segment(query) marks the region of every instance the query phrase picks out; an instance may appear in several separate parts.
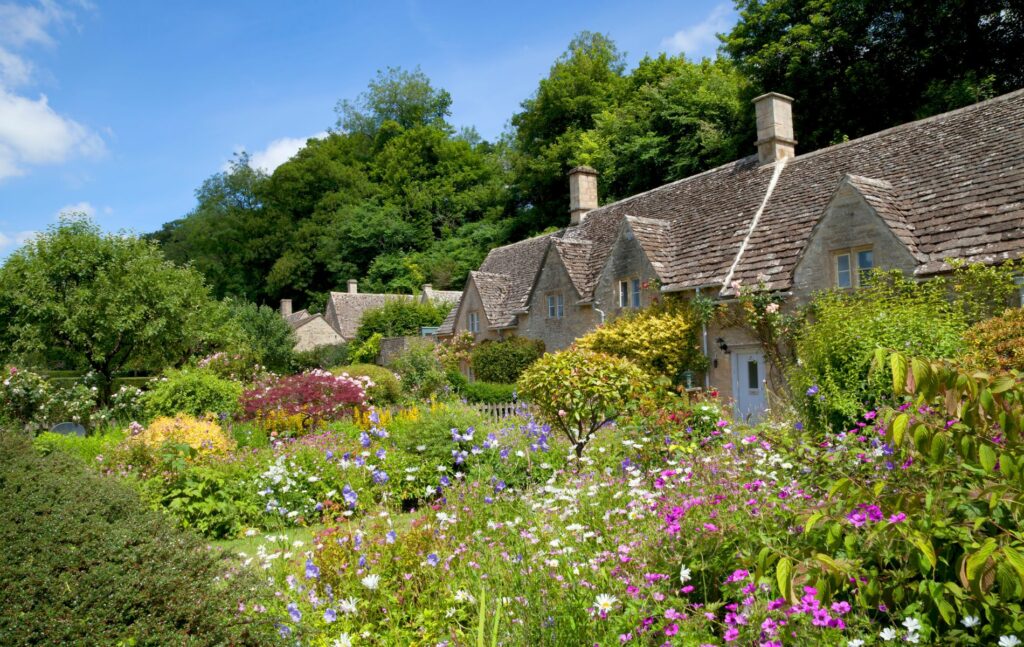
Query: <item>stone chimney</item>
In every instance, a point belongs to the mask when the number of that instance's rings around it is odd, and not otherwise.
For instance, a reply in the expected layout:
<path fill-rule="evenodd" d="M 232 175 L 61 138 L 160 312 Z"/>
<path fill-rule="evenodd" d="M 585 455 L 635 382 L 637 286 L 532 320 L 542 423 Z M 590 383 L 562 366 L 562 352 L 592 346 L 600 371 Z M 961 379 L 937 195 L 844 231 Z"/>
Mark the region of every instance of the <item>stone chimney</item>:
<path fill-rule="evenodd" d="M 433 293 L 432 284 L 428 283 L 429 284 L 423 284 L 421 288 L 422 298 L 428 300 L 433 298 Z"/>
<path fill-rule="evenodd" d="M 284 317 L 288 317 L 293 314 L 292 305 L 292 299 L 282 299 L 280 302 L 280 314 Z"/>
<path fill-rule="evenodd" d="M 770 92 L 753 99 L 756 112 L 757 138 L 756 143 L 760 165 L 770 164 L 785 158 L 794 158 L 796 141 L 794 137 L 792 110 L 793 98 L 774 92 Z"/>
<path fill-rule="evenodd" d="M 348 294 L 358 294 L 357 280 L 351 279 L 347 281 L 347 290 Z"/>
<path fill-rule="evenodd" d="M 589 166 L 579 166 L 574 168 L 569 172 L 570 196 L 570 210 L 571 216 L 570 225 L 580 225 L 588 212 L 598 207 L 597 171 Z"/>

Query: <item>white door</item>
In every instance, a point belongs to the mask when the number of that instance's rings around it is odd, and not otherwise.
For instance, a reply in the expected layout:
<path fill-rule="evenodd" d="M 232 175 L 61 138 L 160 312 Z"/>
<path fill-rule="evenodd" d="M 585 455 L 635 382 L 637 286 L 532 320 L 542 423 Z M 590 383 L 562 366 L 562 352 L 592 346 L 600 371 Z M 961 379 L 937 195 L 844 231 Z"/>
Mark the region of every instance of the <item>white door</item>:
<path fill-rule="evenodd" d="M 765 385 L 765 363 L 763 353 L 759 351 L 752 351 L 734 350 L 733 380 L 735 399 L 736 414 L 738 418 L 752 423 L 757 421 L 766 408 Z"/>

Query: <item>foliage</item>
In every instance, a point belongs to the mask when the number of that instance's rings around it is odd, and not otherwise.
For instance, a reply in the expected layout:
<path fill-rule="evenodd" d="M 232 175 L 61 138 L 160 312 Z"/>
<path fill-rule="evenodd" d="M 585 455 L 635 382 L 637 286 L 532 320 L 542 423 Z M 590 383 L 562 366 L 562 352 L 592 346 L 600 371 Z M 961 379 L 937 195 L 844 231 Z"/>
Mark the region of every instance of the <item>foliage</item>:
<path fill-rule="evenodd" d="M 373 383 L 366 390 L 369 401 L 375 405 L 379 406 L 399 403 L 402 397 L 402 384 L 394 372 L 386 368 L 373 364 L 355 364 L 331 369 L 331 373 L 338 376 L 366 377 Z"/>
<path fill-rule="evenodd" d="M 1000 264 L 968 263 L 958 259 L 946 261 L 953 267 L 953 273 L 940 279 L 949 286 L 955 306 L 961 308 L 966 322 L 970 325 L 995 317 L 1003 313 L 1006 308 L 1016 304 L 1020 288 L 1015 281 L 1024 267 L 1024 261 L 1007 261 Z"/>
<path fill-rule="evenodd" d="M 796 404 L 804 419 L 818 428 L 828 426 L 836 430 L 847 429 L 864 408 L 871 408 L 894 397 L 891 382 L 876 374 L 869 374 L 872 354 L 876 348 L 895 348 L 923 357 L 955 357 L 963 347 L 962 335 L 966 327 L 961 309 L 947 301 L 945 285 L 940 281 L 917 283 L 893 273 L 875 273 L 870 285 L 851 292 L 830 291 L 817 295 L 811 305 L 810 323 L 800 331 L 795 340 L 797 363 L 789 372 L 790 387 Z"/>
<path fill-rule="evenodd" d="M 76 422 L 87 428 L 110 419 L 123 412 L 122 408 L 130 398 L 122 396 L 120 391 L 111 403 L 112 409 L 108 411 L 97 411 L 98 387 L 89 385 L 86 380 L 57 385 L 35 372 L 10 366 L 4 370 L 3 380 L 0 385 L 0 422 L 31 432 L 46 430 L 60 422 Z"/>
<path fill-rule="evenodd" d="M 349 344 L 349 351 L 348 356 L 350 361 L 357 364 L 367 364 L 375 362 L 380 353 L 381 342 L 383 338 L 380 333 L 375 333 L 362 342 L 355 340 Z"/>
<path fill-rule="evenodd" d="M 327 370 L 333 367 L 350 361 L 352 353 L 358 346 L 358 344 L 344 344 L 324 345 L 308 350 L 294 352 L 292 362 L 291 369 L 299 372 L 317 369 Z"/>
<path fill-rule="evenodd" d="M 700 371 L 705 367 L 706 359 L 702 354 L 698 338 L 699 328 L 693 314 L 685 304 L 673 300 L 660 302 L 642 310 L 620 316 L 579 339 L 576 344 L 581 348 L 618 356 L 629 360 L 652 375 L 663 375 L 681 384 L 684 371 Z"/>
<path fill-rule="evenodd" d="M 441 324 L 453 306 L 451 303 L 439 301 L 422 302 L 417 299 L 405 299 L 395 298 L 387 301 L 383 306 L 365 311 L 362 316 L 356 335 L 356 340 L 365 341 L 375 334 L 379 334 L 384 338 L 410 335 L 419 335 L 421 327 L 435 327 Z"/>
<path fill-rule="evenodd" d="M 238 383 L 219 377 L 211 369 L 187 368 L 182 370 L 172 369 L 164 372 L 162 376 L 154 381 L 142 397 L 145 410 L 149 417 L 189 414 L 193 416 L 202 416 L 208 414 L 230 414 L 238 410 L 238 400 L 242 393 L 242 386 Z"/>
<path fill-rule="evenodd" d="M 207 454 L 224 454 L 235 447 L 234 440 L 225 435 L 218 423 L 211 419 L 199 419 L 189 414 L 180 414 L 174 417 L 159 417 L 154 420 L 143 430 L 139 430 L 131 436 L 130 442 L 142 444 L 152 449 L 158 449 L 168 443 L 187 446 L 198 455 Z"/>
<path fill-rule="evenodd" d="M 965 1 L 951 0 L 923 4 L 909 0 L 828 0 L 820 2 L 801 0 L 736 0 L 740 19 L 723 40 L 723 48 L 752 81 L 751 93 L 774 91 L 794 96 L 797 106 L 805 106 L 795 123 L 797 139 L 805 152 L 988 98 L 1024 86 L 1024 29 L 1013 3 L 1006 0 Z"/>
<path fill-rule="evenodd" d="M 457 333 L 439 342 L 435 348 L 435 352 L 443 367 L 448 371 L 460 371 L 464 363 L 468 365 L 474 345 L 475 335 L 467 331 Z"/>
<path fill-rule="evenodd" d="M 308 432 L 326 421 L 339 419 L 366 401 L 366 389 L 374 385 L 369 378 L 337 376 L 323 370 L 314 370 L 306 373 L 282 377 L 272 376 L 242 394 L 241 405 L 245 419 L 272 422 L 276 416 L 300 416 L 302 420 L 302 431 Z"/>
<path fill-rule="evenodd" d="M 147 512 L 127 486 L 91 473 L 80 462 L 58 451 L 45 456 L 33 451 L 27 440 L 5 432 L 0 436 L 0 537 L 5 548 L 0 559 L 0 592 L 4 600 L 4 613 L 0 615 L 0 642 L 6 645 L 64 644 L 187 645 L 231 644 L 242 645 L 272 644 L 272 625 L 238 611 L 240 601 L 249 601 L 258 591 L 255 583 L 246 573 L 227 574 L 228 566 L 194 537 L 173 530 L 159 514 Z"/>
<path fill-rule="evenodd" d="M 434 353 L 434 344 L 425 338 L 410 339 L 404 350 L 392 360 L 390 367 L 401 376 L 401 384 L 406 391 L 417 398 L 426 399 L 442 391 L 447 385 L 447 378 L 441 365 Z"/>
<path fill-rule="evenodd" d="M 273 308 L 239 300 L 228 300 L 227 304 L 233 321 L 238 325 L 244 337 L 244 345 L 255 362 L 274 372 L 282 372 L 289 369 L 293 361 L 292 355 L 296 340 L 295 334 L 286 320 Z"/>
<path fill-rule="evenodd" d="M 48 432 L 40 433 L 33 441 L 33 447 L 43 454 L 47 454 L 58 451 L 78 458 L 90 465 L 102 462 L 106 454 L 115 451 L 117 447 L 125 438 L 125 432 L 119 428 L 106 428 L 84 437 Z"/>
<path fill-rule="evenodd" d="M 76 368 L 93 370 L 100 378 L 101 399 L 105 399 L 115 373 L 128 368 L 158 371 L 168 365 L 178 363 L 193 354 L 227 343 L 236 335 L 218 303 L 211 300 L 201 274 L 191 268 L 175 267 L 153 244 L 129 235 L 101 234 L 99 228 L 84 218 L 66 217 L 7 258 L 0 271 L 0 353 L 7 356 L 39 354 L 50 361 L 64 360 Z"/>
<path fill-rule="evenodd" d="M 577 457 L 581 457 L 587 444 L 600 429 L 612 422 L 623 412 L 643 389 L 643 383 L 650 378 L 628 360 L 586 349 L 574 349 L 545 355 L 524 372 L 518 383 L 518 388 L 525 398 L 537 407 L 545 421 L 562 432 L 571 443 Z"/>
<path fill-rule="evenodd" d="M 249 356 L 245 354 L 231 353 L 220 351 L 204 357 L 195 362 L 196 367 L 202 370 L 210 372 L 220 378 L 230 381 L 235 381 L 248 383 L 253 381 L 265 373 L 265 367 L 257 363 Z"/>
<path fill-rule="evenodd" d="M 501 340 L 485 340 L 471 350 L 471 364 L 474 376 L 481 381 L 510 384 L 514 383 L 529 366 L 543 355 L 545 350 L 543 341 L 529 339 L 522 337 L 512 337 Z"/>
<path fill-rule="evenodd" d="M 1006 371 L 1013 370 L 1024 371 L 1024 308 L 1009 308 L 1000 316 L 979 322 L 966 331 L 965 336 L 967 349 L 966 361 L 970 364 L 987 371 Z"/>
<path fill-rule="evenodd" d="M 468 401 L 472 403 L 502 404 L 515 401 L 518 396 L 515 384 L 486 382 L 480 381 L 467 382 L 459 387 L 459 393 Z"/>

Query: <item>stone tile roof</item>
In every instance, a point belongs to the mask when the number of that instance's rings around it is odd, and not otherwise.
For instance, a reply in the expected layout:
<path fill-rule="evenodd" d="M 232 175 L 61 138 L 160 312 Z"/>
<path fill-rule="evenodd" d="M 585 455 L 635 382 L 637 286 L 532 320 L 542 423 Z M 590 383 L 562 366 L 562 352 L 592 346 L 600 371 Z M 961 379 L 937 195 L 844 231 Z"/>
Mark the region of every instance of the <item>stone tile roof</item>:
<path fill-rule="evenodd" d="M 549 246 L 550 240 L 560 236 L 562 231 L 535 237 L 493 249 L 487 255 L 478 272 L 471 273 L 471 276 L 484 275 L 477 282 L 477 287 L 484 302 L 485 313 L 491 326 L 496 327 L 504 327 L 515 323 L 515 312 L 525 307 L 536 275 L 540 269 Z"/>
<path fill-rule="evenodd" d="M 457 304 L 451 308 L 451 309 L 446 317 L 439 327 L 436 334 L 440 337 L 449 336 L 453 335 L 455 331 L 455 326 L 458 310 L 458 306 Z"/>
<path fill-rule="evenodd" d="M 943 259 L 953 257 L 988 262 L 1019 256 L 1024 249 L 1024 89 L 978 104 L 897 127 L 797 157 L 788 162 L 736 269 L 735 278 L 754 283 L 759 275 L 766 276 L 769 289 L 789 289 L 796 259 L 837 185 L 847 173 L 887 181 L 906 209 L 904 219 L 915 235 L 918 253 L 926 259 L 916 273 L 927 274 L 949 270 Z"/>
<path fill-rule="evenodd" d="M 470 272 L 470 276 L 479 294 L 489 327 L 502 327 L 507 326 L 515 322 L 515 316 L 512 309 L 520 302 L 513 293 L 513 285 L 510 275 L 478 271 Z"/>
<path fill-rule="evenodd" d="M 491 250 L 480 271 L 502 277 L 492 279 L 491 307 L 502 325 L 513 325 L 515 312 L 523 309 L 532 283 L 552 240 L 584 302 L 589 300 L 625 217 L 658 273 L 664 290 L 675 291 L 704 287 L 731 294 L 727 283 L 735 278 L 749 285 L 763 279 L 770 290 L 790 289 L 793 270 L 809 236 L 842 181 L 855 187 L 921 263 L 916 273 L 924 275 L 948 270 L 947 256 L 988 263 L 1024 254 L 1024 89 L 991 100 L 792 158 L 779 165 L 760 165 L 754 155 L 590 211 L 579 226 Z M 496 303 L 499 283 L 506 292 L 503 305 Z"/>
<path fill-rule="evenodd" d="M 409 295 L 337 292 L 331 292 L 329 298 L 329 306 L 326 310 L 325 317 L 330 325 L 341 334 L 344 339 L 349 340 L 354 338 L 359 326 L 362 316 L 365 311 L 381 307 L 391 300 L 408 300 L 414 298 Z"/>
<path fill-rule="evenodd" d="M 426 300 L 431 300 L 452 303 L 458 303 L 462 295 L 461 291 L 438 290 L 425 286 L 421 297 Z"/>

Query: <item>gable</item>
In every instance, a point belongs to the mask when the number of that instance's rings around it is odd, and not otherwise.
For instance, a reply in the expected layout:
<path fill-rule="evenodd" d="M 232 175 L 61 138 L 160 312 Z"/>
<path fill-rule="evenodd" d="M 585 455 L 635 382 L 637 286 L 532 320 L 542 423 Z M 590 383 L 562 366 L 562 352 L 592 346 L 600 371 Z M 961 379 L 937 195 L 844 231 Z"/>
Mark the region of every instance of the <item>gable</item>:
<path fill-rule="evenodd" d="M 910 276 L 918 266 L 921 259 L 915 243 L 912 230 L 903 218 L 899 201 L 888 183 L 855 176 L 846 176 L 840 183 L 814 226 L 795 266 L 793 274 L 793 290 L 799 298 L 834 286 L 834 254 L 842 251 L 871 248 L 875 267 L 882 269 L 898 269 Z"/>

